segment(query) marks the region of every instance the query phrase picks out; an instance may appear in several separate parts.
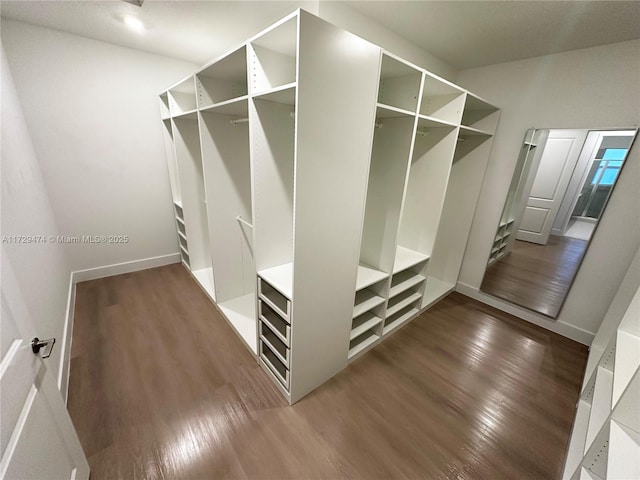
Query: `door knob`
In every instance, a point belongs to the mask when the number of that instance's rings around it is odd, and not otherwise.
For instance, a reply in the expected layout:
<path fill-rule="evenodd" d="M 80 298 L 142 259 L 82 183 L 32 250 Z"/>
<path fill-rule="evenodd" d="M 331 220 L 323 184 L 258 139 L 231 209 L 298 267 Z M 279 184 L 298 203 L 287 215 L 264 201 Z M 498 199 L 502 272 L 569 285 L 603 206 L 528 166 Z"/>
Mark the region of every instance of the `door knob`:
<path fill-rule="evenodd" d="M 51 355 L 53 347 L 55 343 L 55 338 L 45 339 L 47 340 L 41 340 L 37 337 L 34 337 L 31 343 L 32 350 L 34 354 L 39 354 L 40 350 L 44 348 L 41 358 L 47 358 Z"/>

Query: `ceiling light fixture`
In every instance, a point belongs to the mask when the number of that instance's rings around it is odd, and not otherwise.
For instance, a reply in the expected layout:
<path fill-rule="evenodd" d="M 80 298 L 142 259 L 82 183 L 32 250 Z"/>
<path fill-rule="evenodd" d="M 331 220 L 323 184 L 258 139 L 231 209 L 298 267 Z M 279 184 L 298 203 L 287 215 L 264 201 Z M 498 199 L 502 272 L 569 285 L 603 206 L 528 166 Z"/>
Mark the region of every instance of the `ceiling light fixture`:
<path fill-rule="evenodd" d="M 125 24 L 126 25 L 132 30 L 133 30 L 138 33 L 143 33 L 145 29 L 145 27 L 142 21 L 135 17 L 129 15 L 125 16 L 124 16 L 123 20 Z"/>

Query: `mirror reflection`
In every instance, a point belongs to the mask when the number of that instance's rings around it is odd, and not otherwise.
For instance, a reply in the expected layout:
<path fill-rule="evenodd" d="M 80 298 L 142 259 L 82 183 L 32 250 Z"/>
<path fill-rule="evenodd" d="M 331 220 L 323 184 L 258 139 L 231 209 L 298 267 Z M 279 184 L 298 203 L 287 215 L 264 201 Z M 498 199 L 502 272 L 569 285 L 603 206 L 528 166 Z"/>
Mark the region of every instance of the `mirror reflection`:
<path fill-rule="evenodd" d="M 526 132 L 495 237 L 489 253 L 487 266 L 481 287 L 484 292 L 553 318 L 557 317 L 623 167 L 638 129 L 612 130 L 531 129 Z"/>

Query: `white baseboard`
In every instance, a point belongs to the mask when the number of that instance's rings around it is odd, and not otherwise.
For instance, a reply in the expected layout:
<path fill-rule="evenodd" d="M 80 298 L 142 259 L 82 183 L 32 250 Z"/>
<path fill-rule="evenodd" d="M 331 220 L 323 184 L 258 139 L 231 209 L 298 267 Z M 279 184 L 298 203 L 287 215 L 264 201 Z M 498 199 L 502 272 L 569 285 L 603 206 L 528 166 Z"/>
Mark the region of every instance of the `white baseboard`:
<path fill-rule="evenodd" d="M 516 306 L 512 304 L 482 292 L 475 288 L 463 283 L 459 282 L 456 285 L 456 291 L 464 295 L 517 317 L 541 327 L 571 339 L 588 346 L 591 345 L 594 338 L 594 334 L 564 322 L 554 320 L 521 307 Z"/>
<path fill-rule="evenodd" d="M 166 255 L 138 260 L 71 272 L 70 274 L 68 298 L 61 350 L 61 355 L 59 372 L 57 384 L 60 391 L 66 404 L 68 398 L 72 337 L 74 321 L 76 290 L 76 284 L 79 282 L 97 279 L 127 273 L 158 267 L 175 263 L 180 263 L 181 259 L 180 253 Z"/>
<path fill-rule="evenodd" d="M 127 262 L 88 269 L 71 272 L 75 283 L 91 280 L 103 278 L 116 275 L 138 271 L 180 262 L 181 258 L 179 253 L 172 254 Z"/>

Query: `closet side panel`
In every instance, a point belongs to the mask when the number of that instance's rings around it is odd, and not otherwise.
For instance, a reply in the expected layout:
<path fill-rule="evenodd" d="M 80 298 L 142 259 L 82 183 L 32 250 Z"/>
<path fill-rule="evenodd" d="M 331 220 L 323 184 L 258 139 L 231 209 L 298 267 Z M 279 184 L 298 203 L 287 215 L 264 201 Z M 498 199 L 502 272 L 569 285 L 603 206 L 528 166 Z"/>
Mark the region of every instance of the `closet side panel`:
<path fill-rule="evenodd" d="M 293 303 L 292 307 L 293 333 L 291 394 L 293 403 L 346 366 L 363 217 L 370 155 L 374 124 L 381 50 L 370 43 L 301 11 L 300 23 L 295 186 Z"/>

